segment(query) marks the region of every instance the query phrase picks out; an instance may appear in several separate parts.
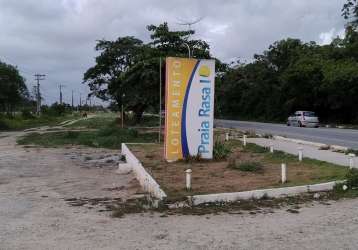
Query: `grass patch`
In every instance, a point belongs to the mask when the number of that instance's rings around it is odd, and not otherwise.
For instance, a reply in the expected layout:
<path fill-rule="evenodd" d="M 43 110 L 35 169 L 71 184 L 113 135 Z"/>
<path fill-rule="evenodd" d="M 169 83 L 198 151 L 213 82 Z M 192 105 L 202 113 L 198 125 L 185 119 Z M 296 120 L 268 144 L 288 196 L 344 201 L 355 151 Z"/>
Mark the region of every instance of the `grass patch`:
<path fill-rule="evenodd" d="M 213 156 L 214 160 L 222 160 L 226 159 L 231 152 L 231 148 L 226 144 L 218 140 L 216 140 L 213 147 Z"/>
<path fill-rule="evenodd" d="M 118 126 L 121 124 L 115 122 L 116 118 L 116 114 L 114 113 L 104 113 L 106 114 L 101 114 L 97 116 L 91 118 L 85 119 L 80 120 L 70 125 L 69 125 L 65 127 L 72 128 L 79 128 L 77 127 L 92 129 L 99 129 L 104 128 L 110 126 Z"/>
<path fill-rule="evenodd" d="M 303 162 L 299 162 L 297 156 L 280 151 L 276 150 L 274 153 L 270 153 L 267 148 L 254 144 L 248 143 L 244 150 L 244 151 L 249 152 L 263 156 L 263 163 L 274 164 L 280 165 L 282 163 L 286 163 L 288 166 L 288 170 L 289 172 L 291 167 L 309 167 L 313 170 L 312 177 L 311 176 L 312 181 L 307 183 L 303 181 L 295 181 L 289 180 L 287 185 L 298 185 L 311 184 L 315 183 L 332 181 L 337 180 L 341 180 L 345 179 L 347 174 L 348 168 L 334 164 L 314 159 L 307 158 L 303 158 Z"/>
<path fill-rule="evenodd" d="M 39 117 L 27 118 L 23 118 L 23 117 L 19 115 L 12 117 L 10 117 L 0 116 L 0 131 L 12 131 L 21 130 L 25 129 L 38 127 L 43 126 L 52 126 L 57 125 L 63 121 L 77 118 L 79 116 L 76 114 L 71 114 L 73 115 L 58 116 L 56 117 L 43 115 Z"/>
<path fill-rule="evenodd" d="M 258 153 L 266 153 L 267 151 L 268 150 L 264 147 L 262 147 L 258 145 L 251 143 L 247 143 L 246 147 L 243 148 L 243 151 L 247 152 Z"/>
<path fill-rule="evenodd" d="M 65 127 L 73 127 L 71 128 L 79 127 L 91 129 L 98 129 L 110 126 L 121 126 L 121 121 L 120 114 L 118 113 L 114 113 L 110 112 L 112 113 L 105 113 L 98 116 L 87 119 L 80 120 L 77 122 Z M 159 117 L 152 115 L 144 115 L 139 123 L 136 122 L 134 118 L 130 115 L 127 115 L 124 122 L 124 126 L 127 127 L 157 127 L 159 123 Z"/>
<path fill-rule="evenodd" d="M 120 148 L 122 142 L 126 142 L 133 143 L 154 142 L 157 137 L 157 133 L 149 133 L 141 134 L 136 130 L 127 128 L 123 129 L 115 127 L 106 127 L 95 131 L 78 131 L 56 132 L 40 134 L 41 133 L 31 133 L 17 140 L 17 143 L 21 145 L 31 145 L 29 144 L 37 145 L 45 147 L 57 147 L 65 145 L 83 145 L 91 147 L 98 147 L 105 148 L 116 149 Z"/>
<path fill-rule="evenodd" d="M 246 172 L 259 172 L 263 170 L 263 165 L 259 162 L 245 162 L 241 163 L 238 164 L 236 163 L 232 164 L 228 164 L 230 165 L 227 167 L 234 169 Z"/>

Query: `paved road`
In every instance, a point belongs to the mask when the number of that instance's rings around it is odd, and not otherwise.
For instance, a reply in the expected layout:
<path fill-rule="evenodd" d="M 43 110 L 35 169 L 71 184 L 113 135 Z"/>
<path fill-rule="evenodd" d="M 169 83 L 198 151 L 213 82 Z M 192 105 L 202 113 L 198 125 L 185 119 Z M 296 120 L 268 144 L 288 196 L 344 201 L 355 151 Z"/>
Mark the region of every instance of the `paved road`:
<path fill-rule="evenodd" d="M 278 135 L 285 136 L 291 138 L 306 140 L 311 141 L 333 145 L 338 145 L 356 149 L 358 149 L 358 130 L 346 129 L 324 128 L 309 128 L 289 127 L 284 124 L 263 123 L 253 122 L 240 121 L 226 120 L 216 120 L 215 122 L 217 127 L 236 128 L 247 130 L 254 130 L 258 133 L 269 133 L 274 135 Z"/>

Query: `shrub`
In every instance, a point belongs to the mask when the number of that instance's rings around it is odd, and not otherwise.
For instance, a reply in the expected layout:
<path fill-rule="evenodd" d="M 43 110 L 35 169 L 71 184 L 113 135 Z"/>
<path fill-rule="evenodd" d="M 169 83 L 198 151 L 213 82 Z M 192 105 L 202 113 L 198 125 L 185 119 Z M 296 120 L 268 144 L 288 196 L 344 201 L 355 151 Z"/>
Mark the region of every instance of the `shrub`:
<path fill-rule="evenodd" d="M 354 169 L 354 168 L 349 170 L 346 176 L 347 182 L 347 186 L 350 188 L 357 188 L 358 186 L 358 169 Z"/>
<path fill-rule="evenodd" d="M 213 154 L 214 160 L 222 160 L 226 159 L 229 154 L 231 153 L 231 148 L 230 150 L 229 146 L 222 142 L 217 140 L 214 145 L 213 150 Z"/>
<path fill-rule="evenodd" d="M 33 119 L 35 118 L 29 109 L 23 109 L 21 112 L 21 114 L 22 118 L 27 119 Z"/>
<path fill-rule="evenodd" d="M 3 120 L 0 116 L 0 130 L 8 130 L 10 128 L 8 124 L 4 118 Z"/>
<path fill-rule="evenodd" d="M 65 133 L 64 138 L 69 139 L 75 139 L 79 137 L 80 133 L 81 132 L 75 131 L 68 131 L 66 132 Z"/>

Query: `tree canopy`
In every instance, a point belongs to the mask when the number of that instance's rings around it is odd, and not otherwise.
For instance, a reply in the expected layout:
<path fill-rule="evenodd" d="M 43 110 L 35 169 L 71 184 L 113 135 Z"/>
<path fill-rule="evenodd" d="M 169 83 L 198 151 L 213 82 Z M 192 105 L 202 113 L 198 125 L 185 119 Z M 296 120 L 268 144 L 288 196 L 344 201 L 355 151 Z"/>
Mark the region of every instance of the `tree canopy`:
<path fill-rule="evenodd" d="M 358 47 L 358 0 L 347 0 L 342 9 L 342 14 L 347 21 L 345 38 L 336 37 L 329 45 L 320 45 L 314 42 L 304 42 L 299 39 L 288 38 L 280 41 L 276 41 L 260 54 L 254 55 L 252 62 L 244 64 L 239 62 L 231 65 L 225 64 L 216 59 L 217 63 L 215 106 L 216 117 L 247 119 L 270 121 L 284 121 L 294 110 L 311 110 L 317 112 L 322 121 L 336 121 L 346 123 L 358 123 Z M 188 57 L 187 44 L 191 49 L 193 58 L 213 58 L 208 43 L 202 40 L 191 39 L 195 32 L 191 30 L 185 31 L 174 31 L 170 30 L 167 23 L 146 26 L 150 34 L 151 41 L 146 43 L 134 37 L 121 37 L 114 41 L 99 40 L 95 48 L 99 53 L 96 59 L 96 64 L 85 73 L 84 80 L 90 87 L 93 94 L 105 100 L 112 100 L 115 105 L 125 105 L 127 109 L 134 110 L 139 120 L 145 110 L 158 109 L 159 59 L 169 56 Z M 165 67 L 162 71 L 164 80 Z"/>
<path fill-rule="evenodd" d="M 121 106 L 123 104 L 129 109 L 135 112 L 139 120 L 144 111 L 150 109 L 156 109 L 159 102 L 159 66 L 160 60 L 168 56 L 186 57 L 188 54 L 188 50 L 185 44 L 189 45 L 192 51 L 192 56 L 199 58 L 211 58 L 208 44 L 204 41 L 200 40 L 190 39 L 190 36 L 196 33 L 192 30 L 186 31 L 171 31 L 166 22 L 158 26 L 152 25 L 147 26 L 148 31 L 151 32 L 151 41 L 147 44 L 140 40 L 134 37 L 120 37 L 115 41 L 110 41 L 102 40 L 98 41 L 95 49 L 100 53 L 96 58 L 96 64 L 85 72 L 84 77 L 84 82 L 88 84 L 93 94 L 104 100 L 111 100 L 117 105 Z M 163 77 L 165 72 L 164 62 L 163 64 Z"/>
<path fill-rule="evenodd" d="M 15 108 L 22 103 L 26 99 L 27 99 L 29 95 L 28 90 L 25 83 L 25 79 L 20 75 L 17 68 L 13 66 L 0 61 L 0 90 L 1 88 L 0 95 L 0 110 L 8 113 L 9 114 L 14 111 Z"/>
<path fill-rule="evenodd" d="M 329 45 L 320 46 L 313 42 L 305 43 L 297 39 L 287 39 L 276 42 L 260 55 L 256 55 L 254 61 L 248 64 L 240 64 L 228 71 L 222 78 L 217 90 L 219 103 L 216 116 L 272 121 L 284 121 L 288 115 L 296 110 L 311 110 L 316 111 L 323 121 L 338 121 L 347 123 L 358 122 L 358 105 L 357 101 L 358 91 L 358 60 L 357 53 L 354 48 L 358 48 L 358 40 L 347 35 L 345 39 L 336 39 Z M 354 32 L 352 36 L 356 37 L 358 33 Z"/>

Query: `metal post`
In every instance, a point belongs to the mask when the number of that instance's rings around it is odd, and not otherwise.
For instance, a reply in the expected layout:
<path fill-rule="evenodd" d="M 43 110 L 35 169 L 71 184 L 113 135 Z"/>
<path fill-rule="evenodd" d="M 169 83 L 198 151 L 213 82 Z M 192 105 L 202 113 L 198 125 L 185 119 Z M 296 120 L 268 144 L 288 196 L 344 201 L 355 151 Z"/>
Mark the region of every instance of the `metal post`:
<path fill-rule="evenodd" d="M 274 153 L 274 147 L 273 143 L 270 143 L 269 149 L 270 147 L 270 153 Z"/>
<path fill-rule="evenodd" d="M 298 158 L 300 162 L 303 160 L 303 149 L 304 148 L 300 147 L 298 149 Z"/>
<path fill-rule="evenodd" d="M 287 171 L 286 165 L 287 164 L 283 163 L 281 165 L 281 180 L 282 184 L 286 183 L 287 179 L 287 174 L 286 170 Z"/>
<path fill-rule="evenodd" d="M 354 168 L 354 158 L 356 155 L 352 153 L 351 153 L 347 156 L 349 156 L 349 167 L 350 169 Z"/>
<path fill-rule="evenodd" d="M 229 141 L 229 133 L 225 133 L 225 141 Z"/>
<path fill-rule="evenodd" d="M 243 135 L 243 146 L 246 146 L 247 144 L 246 140 L 247 136 L 248 135 Z"/>
<path fill-rule="evenodd" d="M 121 109 L 121 128 L 125 127 L 124 126 L 124 109 L 123 104 L 122 102 Z"/>
<path fill-rule="evenodd" d="M 189 192 L 191 189 L 191 177 L 192 171 L 191 169 L 187 169 L 186 172 L 186 188 Z"/>
<path fill-rule="evenodd" d="M 161 119 L 162 111 L 161 113 L 162 105 L 162 61 L 160 56 L 159 61 L 159 126 L 158 141 L 160 145 L 161 139 Z"/>
<path fill-rule="evenodd" d="M 186 43 L 182 43 L 187 46 L 188 50 L 188 57 L 191 58 L 191 53 L 190 46 Z"/>

